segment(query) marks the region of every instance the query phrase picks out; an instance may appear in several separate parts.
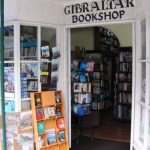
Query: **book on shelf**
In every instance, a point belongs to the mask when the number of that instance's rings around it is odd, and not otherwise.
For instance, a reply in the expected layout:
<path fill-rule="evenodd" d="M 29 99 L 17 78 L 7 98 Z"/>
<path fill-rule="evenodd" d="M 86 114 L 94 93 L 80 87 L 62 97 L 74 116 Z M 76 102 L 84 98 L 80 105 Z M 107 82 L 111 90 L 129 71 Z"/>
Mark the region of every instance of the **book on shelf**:
<path fill-rule="evenodd" d="M 60 107 L 56 107 L 55 113 L 57 117 L 61 117 L 62 115 L 62 113 Z"/>
<path fill-rule="evenodd" d="M 42 122 L 38 122 L 37 125 L 38 130 L 38 134 L 41 134 L 45 132 L 45 124 L 42 120 Z"/>
<path fill-rule="evenodd" d="M 64 118 L 59 118 L 56 120 L 57 128 L 60 130 L 64 130 L 65 128 Z"/>
<path fill-rule="evenodd" d="M 61 97 L 59 93 L 60 92 L 56 92 L 55 95 L 56 103 L 61 103 Z"/>
<path fill-rule="evenodd" d="M 56 115 L 55 112 L 55 107 L 48 107 L 48 113 L 49 117 L 54 117 Z"/>
<path fill-rule="evenodd" d="M 56 133 L 54 128 L 46 130 L 46 140 L 48 145 L 53 144 L 57 143 L 56 142 Z"/>
<path fill-rule="evenodd" d="M 38 108 L 40 109 L 36 109 L 36 119 L 39 120 L 43 119 L 43 112 L 42 108 Z"/>
<path fill-rule="evenodd" d="M 42 106 L 41 97 L 39 95 L 35 95 L 35 106 Z"/>
<path fill-rule="evenodd" d="M 27 90 L 30 91 L 38 91 L 38 81 L 36 80 L 30 80 L 28 81 L 27 82 Z"/>
<path fill-rule="evenodd" d="M 63 142 L 66 141 L 65 135 L 65 131 L 59 131 L 57 135 L 58 137 L 59 142 Z"/>
<path fill-rule="evenodd" d="M 45 136 L 39 136 L 39 144 L 40 148 L 41 148 L 45 146 L 44 137 Z"/>
<path fill-rule="evenodd" d="M 54 117 L 56 116 L 55 111 L 55 107 L 45 107 L 44 110 L 44 114 L 45 118 L 49 118 Z"/>
<path fill-rule="evenodd" d="M 41 57 L 47 58 L 50 57 L 50 53 L 49 46 L 42 46 L 41 49 Z"/>

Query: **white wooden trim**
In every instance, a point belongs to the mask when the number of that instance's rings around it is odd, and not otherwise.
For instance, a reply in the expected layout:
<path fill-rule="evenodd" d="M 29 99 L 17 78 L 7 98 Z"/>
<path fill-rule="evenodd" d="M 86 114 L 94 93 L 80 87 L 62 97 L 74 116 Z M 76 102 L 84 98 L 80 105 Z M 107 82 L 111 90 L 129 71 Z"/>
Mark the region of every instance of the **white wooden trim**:
<path fill-rule="evenodd" d="M 16 105 L 16 109 L 17 107 L 16 111 L 19 112 L 21 111 L 21 92 L 20 77 L 20 24 L 17 22 L 15 22 L 14 35 L 14 70 L 15 86 L 15 93 Z"/>

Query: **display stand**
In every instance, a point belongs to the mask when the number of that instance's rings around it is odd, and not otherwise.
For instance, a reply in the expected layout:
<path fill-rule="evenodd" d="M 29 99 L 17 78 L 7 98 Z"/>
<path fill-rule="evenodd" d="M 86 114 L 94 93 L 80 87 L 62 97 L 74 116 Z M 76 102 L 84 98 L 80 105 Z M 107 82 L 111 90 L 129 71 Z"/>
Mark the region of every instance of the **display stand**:
<path fill-rule="evenodd" d="M 33 115 L 34 133 L 36 145 L 36 149 L 39 150 L 67 150 L 69 149 L 67 133 L 66 125 L 66 121 L 64 107 L 64 102 L 62 96 L 62 92 L 60 91 L 50 91 L 46 92 L 32 92 L 30 95 L 31 99 L 32 111 Z"/>

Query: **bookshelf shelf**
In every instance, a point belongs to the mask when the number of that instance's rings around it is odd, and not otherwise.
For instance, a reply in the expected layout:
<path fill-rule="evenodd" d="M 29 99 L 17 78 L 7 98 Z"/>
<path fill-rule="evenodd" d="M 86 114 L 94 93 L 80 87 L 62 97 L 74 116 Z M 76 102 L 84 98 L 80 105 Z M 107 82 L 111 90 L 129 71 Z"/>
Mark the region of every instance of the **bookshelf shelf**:
<path fill-rule="evenodd" d="M 124 48 L 120 48 L 119 56 L 118 69 L 117 74 L 116 72 L 115 89 L 115 117 L 120 121 L 129 121 L 131 119 L 131 115 L 132 97 L 132 49 L 130 47 L 126 47 Z"/>
<path fill-rule="evenodd" d="M 46 150 L 50 149 L 59 150 L 69 150 L 68 140 L 67 136 L 66 121 L 64 109 L 64 104 L 61 91 L 49 91 L 47 92 L 34 92 L 30 93 L 32 108 L 33 118 L 34 130 L 36 145 L 36 149 L 39 150 Z M 58 96 L 59 98 L 60 103 L 56 103 L 57 100 L 58 102 Z M 36 106 L 37 104 L 41 104 L 41 106 Z M 56 116 L 58 115 L 58 111 L 61 116 Z M 49 116 L 49 118 L 45 118 L 45 116 Z M 62 140 L 62 142 L 58 141 L 61 140 Z M 59 93 L 59 97 L 58 95 Z"/>

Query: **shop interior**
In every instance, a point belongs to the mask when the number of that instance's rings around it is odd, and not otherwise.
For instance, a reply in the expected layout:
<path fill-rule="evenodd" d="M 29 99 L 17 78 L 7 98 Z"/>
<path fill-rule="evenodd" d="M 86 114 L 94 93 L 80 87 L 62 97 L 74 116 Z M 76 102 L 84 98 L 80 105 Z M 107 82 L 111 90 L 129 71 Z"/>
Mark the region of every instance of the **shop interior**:
<path fill-rule="evenodd" d="M 98 139 L 104 139 L 108 140 L 125 142 L 129 145 L 123 147 L 129 150 L 130 142 L 131 114 L 132 102 L 132 23 L 127 23 L 125 24 L 112 24 L 100 26 L 79 28 L 72 28 L 71 31 L 71 96 L 71 106 L 72 146 L 73 150 L 75 150 L 78 144 L 82 143 L 83 138 L 85 143 L 89 148 L 88 142 L 89 138 L 91 138 L 93 142 Z M 87 143 L 85 142 L 87 139 Z"/>

